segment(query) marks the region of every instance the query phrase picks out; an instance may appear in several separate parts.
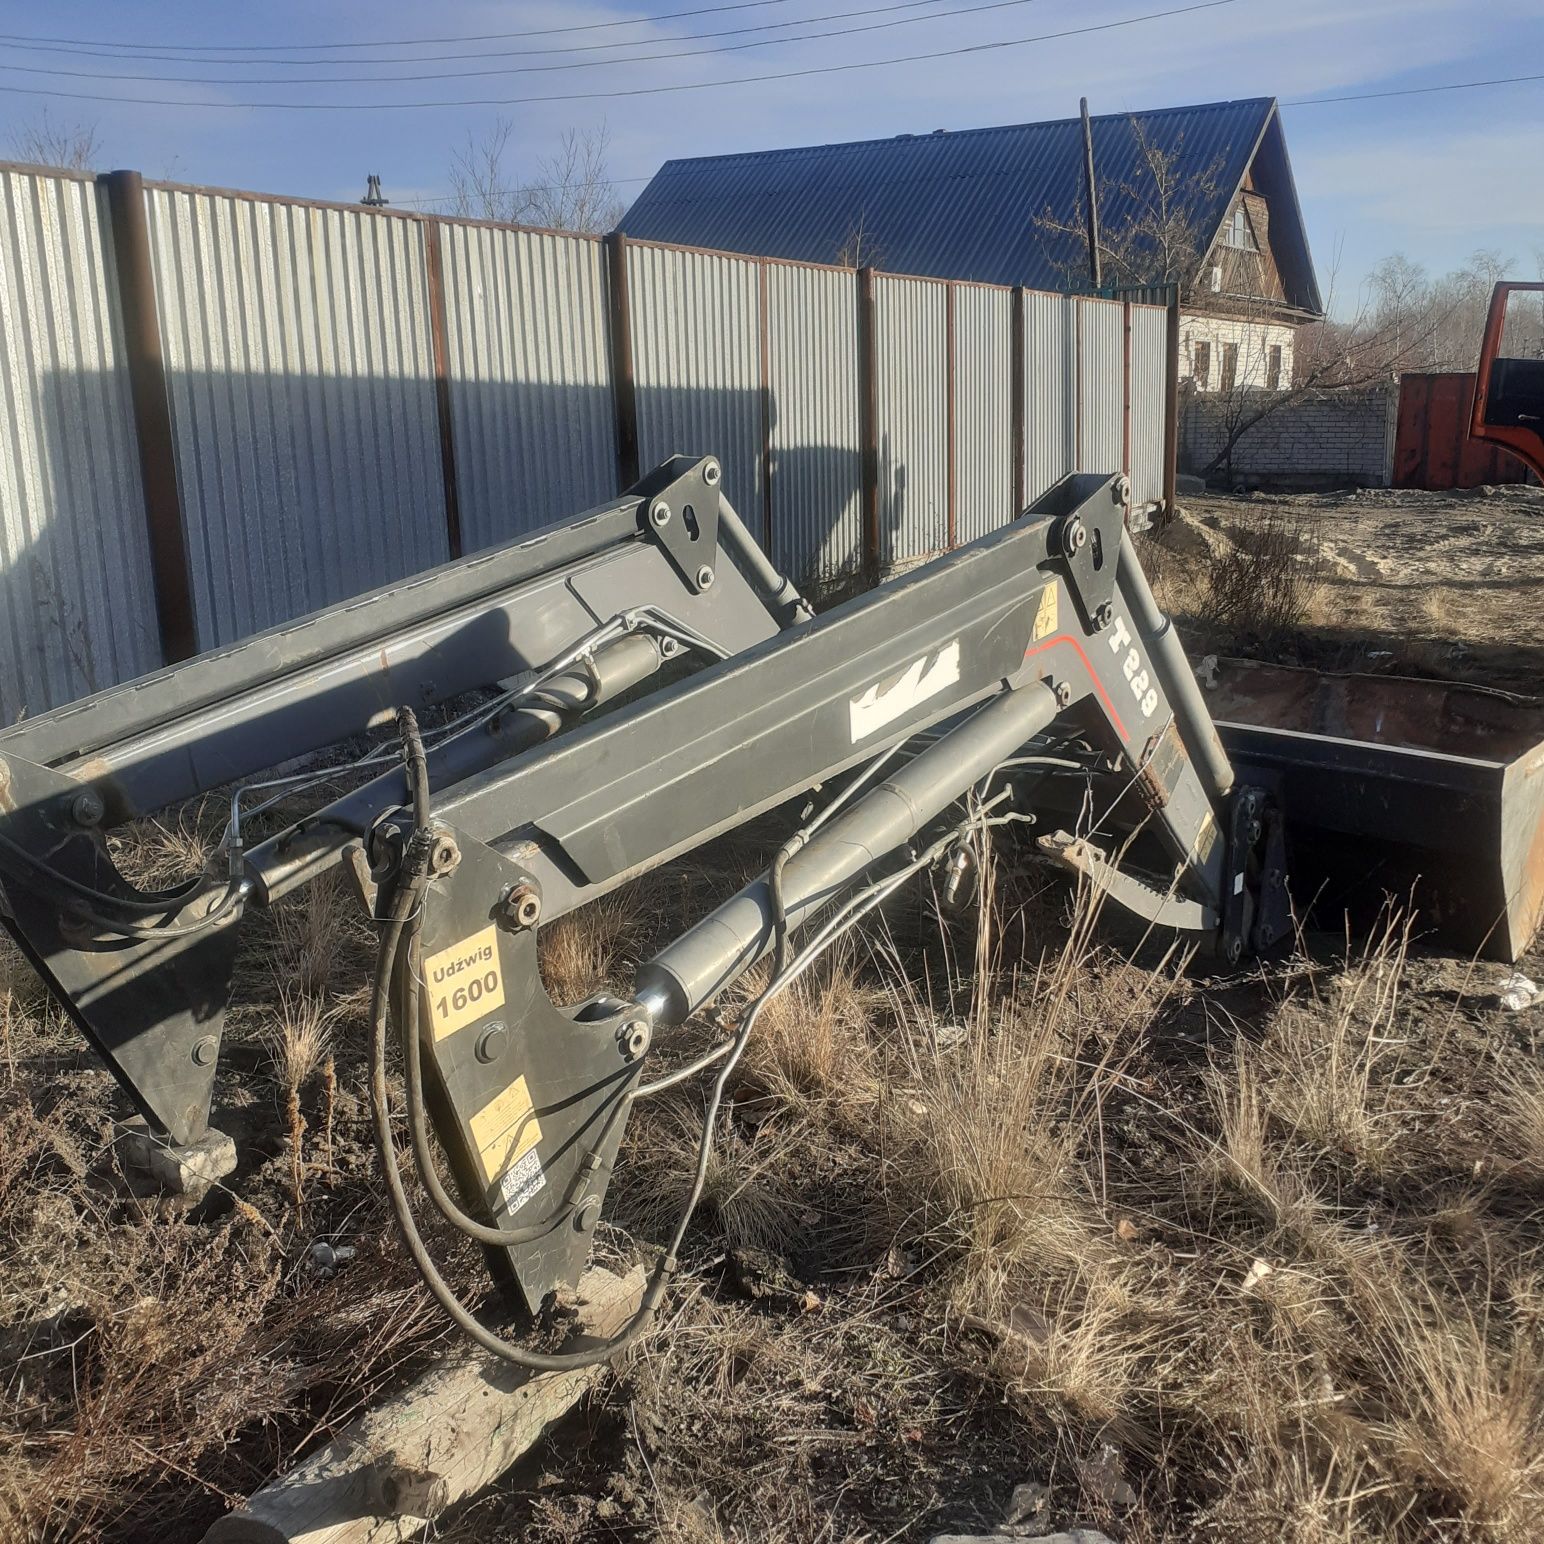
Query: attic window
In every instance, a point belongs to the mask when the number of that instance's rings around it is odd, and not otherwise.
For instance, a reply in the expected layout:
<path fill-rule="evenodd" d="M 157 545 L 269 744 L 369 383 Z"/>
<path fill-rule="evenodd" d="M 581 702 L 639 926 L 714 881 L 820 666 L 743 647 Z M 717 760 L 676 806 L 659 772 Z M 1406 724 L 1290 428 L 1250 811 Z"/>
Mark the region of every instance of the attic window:
<path fill-rule="evenodd" d="M 1240 201 L 1234 207 L 1228 221 L 1223 230 L 1223 244 L 1231 248 L 1253 252 L 1259 250 L 1247 212 Z"/>

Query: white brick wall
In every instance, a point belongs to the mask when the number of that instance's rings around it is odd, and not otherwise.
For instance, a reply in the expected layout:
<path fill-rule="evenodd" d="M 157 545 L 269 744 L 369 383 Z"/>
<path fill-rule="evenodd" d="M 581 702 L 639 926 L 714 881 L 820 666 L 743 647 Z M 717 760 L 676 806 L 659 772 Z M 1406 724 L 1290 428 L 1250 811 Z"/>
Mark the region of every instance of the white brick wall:
<path fill-rule="evenodd" d="M 1232 475 L 1236 481 L 1326 486 L 1331 485 L 1387 486 L 1391 478 L 1399 386 L 1393 381 L 1353 391 L 1308 393 L 1282 405 L 1239 439 L 1232 452 Z M 1180 468 L 1200 475 L 1222 446 L 1228 419 L 1236 416 L 1237 406 L 1228 399 L 1190 389 L 1182 392 Z M 1240 406 L 1246 416 L 1255 409 L 1248 393 Z"/>
<path fill-rule="evenodd" d="M 1281 348 L 1280 385 L 1284 388 L 1292 384 L 1295 327 L 1276 323 L 1238 321 L 1214 316 L 1182 314 L 1180 322 L 1180 379 L 1192 381 L 1197 391 L 1223 391 L 1223 351 L 1226 346 L 1237 347 L 1235 386 L 1265 389 L 1267 385 L 1271 347 Z M 1201 363 L 1196 346 L 1199 342 L 1209 346 L 1204 379 L 1201 374 Z"/>

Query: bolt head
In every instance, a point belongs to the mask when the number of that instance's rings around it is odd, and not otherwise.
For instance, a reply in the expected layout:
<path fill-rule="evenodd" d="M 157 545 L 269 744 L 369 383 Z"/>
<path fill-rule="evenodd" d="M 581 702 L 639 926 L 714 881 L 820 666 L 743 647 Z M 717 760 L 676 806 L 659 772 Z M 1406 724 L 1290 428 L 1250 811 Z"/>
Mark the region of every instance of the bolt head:
<path fill-rule="evenodd" d="M 93 827 L 101 821 L 105 812 L 102 797 L 93 789 L 85 789 L 74 796 L 70 807 L 71 817 L 76 824 L 85 827 Z"/>
<path fill-rule="evenodd" d="M 721 468 L 716 461 L 709 460 L 703 467 L 703 479 L 710 487 L 718 484 L 721 477 Z"/>
<path fill-rule="evenodd" d="M 579 1204 L 574 1215 L 574 1227 L 581 1232 L 590 1232 L 598 1220 L 601 1206 L 600 1199 L 592 1193 L 584 1197 Z"/>
<path fill-rule="evenodd" d="M 702 565 L 697 571 L 696 578 L 699 589 L 704 590 L 710 589 L 715 579 L 714 569 L 707 565 Z"/>
<path fill-rule="evenodd" d="M 630 1060 L 636 1060 L 648 1050 L 652 1037 L 651 1029 L 647 1019 L 635 1018 L 624 1022 L 620 1029 L 618 1037 L 620 1047 L 625 1057 Z"/>
<path fill-rule="evenodd" d="M 540 919 L 542 908 L 542 900 L 540 894 L 532 884 L 518 884 L 511 889 L 504 901 L 503 912 L 505 919 L 516 928 L 527 929 L 534 927 Z"/>
<path fill-rule="evenodd" d="M 436 874 L 446 874 L 453 870 L 459 863 L 461 857 L 458 845 L 452 837 L 447 834 L 440 834 L 435 839 L 431 855 L 430 864 L 432 872 Z"/>
<path fill-rule="evenodd" d="M 1068 523 L 1065 529 L 1063 539 L 1066 550 L 1069 554 L 1081 550 L 1086 544 L 1088 538 L 1086 528 L 1080 519 L 1073 518 Z"/>
<path fill-rule="evenodd" d="M 190 1056 L 195 1065 L 202 1067 L 210 1066 L 215 1060 L 218 1049 L 216 1038 L 206 1034 L 192 1045 Z"/>
<path fill-rule="evenodd" d="M 1241 939 L 1234 937 L 1226 942 L 1223 952 L 1225 957 L 1230 964 L 1237 964 L 1242 956 L 1243 948 Z"/>
<path fill-rule="evenodd" d="M 1113 607 L 1107 603 L 1097 608 L 1094 617 L 1096 629 L 1102 629 L 1110 625 L 1113 619 Z"/>
<path fill-rule="evenodd" d="M 661 500 L 657 500 L 650 506 L 649 517 L 653 525 L 658 529 L 664 529 L 670 522 L 672 513 L 668 504 Z"/>

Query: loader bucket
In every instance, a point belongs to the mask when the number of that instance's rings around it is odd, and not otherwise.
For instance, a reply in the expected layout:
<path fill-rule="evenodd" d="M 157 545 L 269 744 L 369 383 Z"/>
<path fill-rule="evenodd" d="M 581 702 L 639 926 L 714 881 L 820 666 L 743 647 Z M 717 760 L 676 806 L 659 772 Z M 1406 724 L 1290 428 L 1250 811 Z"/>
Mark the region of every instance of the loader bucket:
<path fill-rule="evenodd" d="M 1511 963 L 1524 953 L 1544 918 L 1544 704 L 1496 690 L 1432 680 L 1324 672 L 1221 658 L 1205 697 L 1240 778 L 1276 791 L 1287 822 L 1289 883 L 1299 915 L 1311 912 L 1314 925 L 1338 927 L 1347 913 L 1362 922 L 1389 898 L 1414 901 L 1418 930 L 1464 952 Z"/>

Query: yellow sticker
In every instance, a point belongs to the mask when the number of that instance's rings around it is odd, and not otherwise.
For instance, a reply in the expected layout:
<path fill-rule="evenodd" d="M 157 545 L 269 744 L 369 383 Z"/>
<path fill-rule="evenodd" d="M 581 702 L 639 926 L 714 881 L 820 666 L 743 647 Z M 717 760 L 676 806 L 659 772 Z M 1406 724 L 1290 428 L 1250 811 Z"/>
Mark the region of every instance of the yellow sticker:
<path fill-rule="evenodd" d="M 486 1180 L 491 1184 L 515 1165 L 540 1143 L 542 1133 L 524 1077 L 519 1075 L 507 1088 L 471 1118 L 469 1124 Z"/>
<path fill-rule="evenodd" d="M 490 925 L 479 932 L 426 958 L 423 963 L 425 989 L 434 1039 L 440 1040 L 473 1022 L 505 1003 L 496 927 Z"/>
<path fill-rule="evenodd" d="M 1033 625 L 1032 640 L 1037 642 L 1056 632 L 1058 625 L 1058 586 L 1054 581 L 1047 584 L 1041 593 Z"/>

